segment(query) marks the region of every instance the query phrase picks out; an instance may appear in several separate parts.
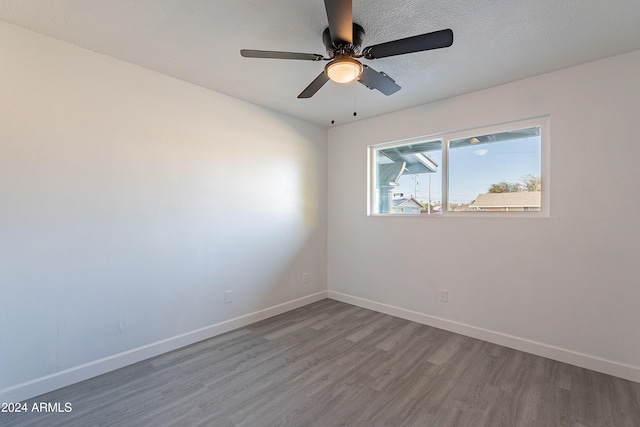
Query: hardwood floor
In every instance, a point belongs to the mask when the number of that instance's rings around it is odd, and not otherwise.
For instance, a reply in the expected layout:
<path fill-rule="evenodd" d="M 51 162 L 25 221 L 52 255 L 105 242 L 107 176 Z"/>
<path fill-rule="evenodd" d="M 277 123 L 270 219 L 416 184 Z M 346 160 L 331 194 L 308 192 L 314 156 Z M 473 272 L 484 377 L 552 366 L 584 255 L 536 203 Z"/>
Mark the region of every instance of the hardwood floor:
<path fill-rule="evenodd" d="M 640 426 L 640 384 L 598 373 L 331 300 L 324 300 L 270 319 L 44 395 L 26 402 L 30 407 L 34 402 L 71 403 L 72 413 L 0 414 L 0 426 L 11 426 L 379 426 Z"/>

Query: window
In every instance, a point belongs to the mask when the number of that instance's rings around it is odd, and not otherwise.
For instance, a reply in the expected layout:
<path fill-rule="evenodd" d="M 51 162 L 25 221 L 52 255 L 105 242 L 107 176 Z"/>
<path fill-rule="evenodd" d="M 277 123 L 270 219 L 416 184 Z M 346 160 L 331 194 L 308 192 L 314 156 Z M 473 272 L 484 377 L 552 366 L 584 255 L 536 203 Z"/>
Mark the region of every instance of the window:
<path fill-rule="evenodd" d="M 376 215 L 435 215 L 464 213 L 468 215 L 480 212 L 522 212 L 526 215 L 544 214 L 548 212 L 547 182 L 543 188 L 546 165 L 544 161 L 545 143 L 548 132 L 548 119 L 537 119 L 461 132 L 450 133 L 400 142 L 370 146 L 369 213 Z"/>

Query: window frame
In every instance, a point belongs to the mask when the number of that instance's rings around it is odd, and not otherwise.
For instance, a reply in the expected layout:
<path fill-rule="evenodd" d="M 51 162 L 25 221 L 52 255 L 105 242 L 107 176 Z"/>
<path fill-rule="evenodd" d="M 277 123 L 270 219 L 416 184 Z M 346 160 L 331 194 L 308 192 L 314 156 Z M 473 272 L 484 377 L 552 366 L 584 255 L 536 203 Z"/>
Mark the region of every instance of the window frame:
<path fill-rule="evenodd" d="M 377 217 L 426 217 L 430 218 L 461 217 L 550 217 L 550 115 L 536 117 L 455 131 L 438 133 L 412 138 L 370 145 L 367 148 L 367 181 L 368 185 L 367 198 L 367 215 Z M 540 127 L 541 154 L 541 205 L 540 210 L 534 211 L 449 211 L 449 153 L 451 141 L 482 135 L 525 129 L 532 127 Z M 377 150 L 425 142 L 440 141 L 442 150 L 441 181 L 442 187 L 441 214 L 422 215 L 383 213 L 377 213 L 376 200 L 376 154 Z"/>

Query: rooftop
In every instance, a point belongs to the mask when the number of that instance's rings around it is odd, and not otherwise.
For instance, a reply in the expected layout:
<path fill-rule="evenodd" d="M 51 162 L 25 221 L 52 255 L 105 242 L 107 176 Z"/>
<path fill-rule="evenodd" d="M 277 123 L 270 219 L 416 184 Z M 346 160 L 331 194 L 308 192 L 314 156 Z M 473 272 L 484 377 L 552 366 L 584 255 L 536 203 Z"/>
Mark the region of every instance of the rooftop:
<path fill-rule="evenodd" d="M 512 208 L 541 207 L 541 192 L 537 191 L 533 192 L 521 191 L 519 192 L 493 193 L 480 194 L 470 206 L 471 209 L 492 208 L 500 208 L 505 207 Z"/>

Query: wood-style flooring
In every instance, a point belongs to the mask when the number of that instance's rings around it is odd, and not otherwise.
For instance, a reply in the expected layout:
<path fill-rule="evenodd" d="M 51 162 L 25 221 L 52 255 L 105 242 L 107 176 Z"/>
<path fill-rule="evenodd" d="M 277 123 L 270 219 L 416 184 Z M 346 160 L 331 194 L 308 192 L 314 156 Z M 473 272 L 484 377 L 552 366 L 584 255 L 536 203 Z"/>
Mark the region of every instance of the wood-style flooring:
<path fill-rule="evenodd" d="M 327 299 L 267 320 L 47 394 L 26 402 L 72 403 L 72 413 L 0 414 L 0 426 L 325 426 L 610 426 L 615 427 L 640 426 L 640 384 L 558 362 L 335 301 Z"/>

